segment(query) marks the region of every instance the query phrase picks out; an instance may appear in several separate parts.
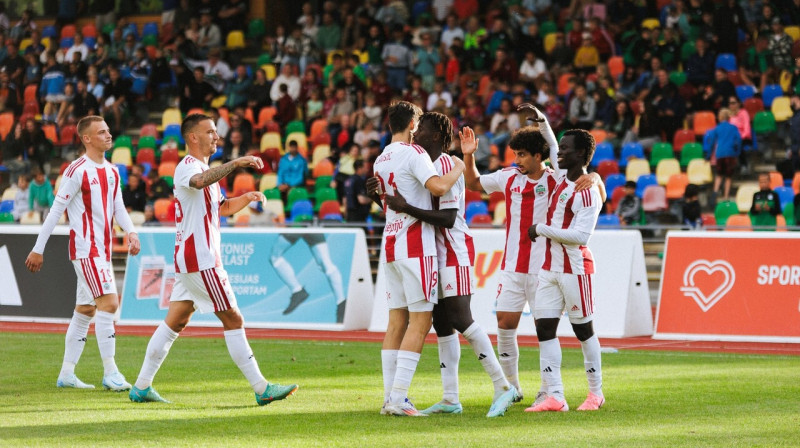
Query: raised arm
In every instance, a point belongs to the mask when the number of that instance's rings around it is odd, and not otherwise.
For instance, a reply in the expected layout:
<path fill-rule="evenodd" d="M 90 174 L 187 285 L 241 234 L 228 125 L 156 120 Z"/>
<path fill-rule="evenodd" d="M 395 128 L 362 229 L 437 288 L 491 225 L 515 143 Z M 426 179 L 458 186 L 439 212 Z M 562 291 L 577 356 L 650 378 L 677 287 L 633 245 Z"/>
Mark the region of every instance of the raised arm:
<path fill-rule="evenodd" d="M 537 124 L 540 132 L 549 146 L 549 158 L 551 166 L 555 171 L 559 171 L 558 160 L 558 143 L 554 133 L 545 114 L 538 110 L 536 107 L 529 103 L 524 103 L 517 106 L 517 111 L 531 114 L 526 117 L 527 124 Z"/>
<path fill-rule="evenodd" d="M 263 166 L 263 162 L 260 158 L 253 156 L 245 156 L 226 163 L 222 165 L 209 169 L 201 173 L 196 174 L 191 177 L 189 181 L 189 186 L 196 189 L 202 189 L 217 182 L 231 173 L 237 168 L 244 167 L 252 167 L 260 170 Z"/>
<path fill-rule="evenodd" d="M 471 190 L 484 192 L 484 190 L 480 182 L 480 174 L 475 163 L 474 154 L 477 149 L 479 139 L 476 139 L 474 132 L 470 127 L 464 127 L 459 133 L 465 168 L 464 170 L 465 182 L 466 187 Z"/>

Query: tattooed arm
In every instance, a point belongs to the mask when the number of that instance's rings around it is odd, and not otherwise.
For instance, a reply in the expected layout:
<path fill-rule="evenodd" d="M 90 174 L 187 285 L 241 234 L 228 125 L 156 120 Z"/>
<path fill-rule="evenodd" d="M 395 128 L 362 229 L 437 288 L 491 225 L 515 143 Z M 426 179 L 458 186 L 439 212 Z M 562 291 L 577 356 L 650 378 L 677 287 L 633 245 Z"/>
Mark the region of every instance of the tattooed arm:
<path fill-rule="evenodd" d="M 263 167 L 263 162 L 259 157 L 251 156 L 245 156 L 226 163 L 220 166 L 215 167 L 200 173 L 196 174 L 190 178 L 189 185 L 193 188 L 198 189 L 202 189 L 214 183 L 227 176 L 237 168 L 251 167 L 261 170 Z"/>

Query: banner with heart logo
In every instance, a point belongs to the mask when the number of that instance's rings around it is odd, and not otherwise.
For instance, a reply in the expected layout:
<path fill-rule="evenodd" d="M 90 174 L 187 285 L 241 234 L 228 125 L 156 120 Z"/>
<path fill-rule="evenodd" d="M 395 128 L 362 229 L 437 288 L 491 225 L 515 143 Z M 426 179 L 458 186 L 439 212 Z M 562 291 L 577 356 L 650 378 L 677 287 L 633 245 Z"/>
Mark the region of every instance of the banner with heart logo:
<path fill-rule="evenodd" d="M 718 340 L 776 342 L 800 342 L 800 247 L 800 235 L 783 232 L 671 232 L 667 235 L 654 339 Z"/>

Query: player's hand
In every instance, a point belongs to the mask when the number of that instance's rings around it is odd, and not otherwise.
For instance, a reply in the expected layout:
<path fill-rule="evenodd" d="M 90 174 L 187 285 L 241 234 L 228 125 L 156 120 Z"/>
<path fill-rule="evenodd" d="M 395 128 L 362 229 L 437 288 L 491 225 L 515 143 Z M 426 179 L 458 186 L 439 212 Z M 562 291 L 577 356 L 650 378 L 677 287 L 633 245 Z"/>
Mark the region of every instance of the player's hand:
<path fill-rule="evenodd" d="M 404 213 L 408 204 L 404 197 L 400 193 L 399 191 L 395 190 L 393 195 L 386 194 L 384 199 L 387 206 L 393 210 L 397 212 Z"/>
<path fill-rule="evenodd" d="M 370 196 L 377 194 L 379 194 L 380 180 L 376 177 L 369 177 L 366 182 L 367 194 Z"/>
<path fill-rule="evenodd" d="M 452 160 L 453 166 L 454 164 L 453 170 L 457 170 L 459 173 L 463 173 L 465 170 L 465 165 L 463 161 L 459 158 L 454 156 L 450 156 Z"/>
<path fill-rule="evenodd" d="M 261 158 L 254 156 L 246 156 L 238 158 L 233 163 L 238 167 L 244 168 L 249 167 L 255 168 L 259 170 L 263 168 L 263 161 Z"/>
<path fill-rule="evenodd" d="M 248 202 L 259 201 L 263 204 L 261 205 L 266 205 L 266 198 L 263 194 L 263 193 L 256 191 L 252 191 L 254 192 L 249 192 L 244 194 L 243 196 L 246 197 Z"/>
<path fill-rule="evenodd" d="M 470 127 L 465 127 L 459 132 L 459 136 L 461 141 L 461 150 L 464 155 L 474 154 L 477 150 L 479 139 L 476 139 L 474 132 Z"/>
<path fill-rule="evenodd" d="M 596 173 L 592 173 L 590 174 L 585 174 L 580 176 L 576 182 L 575 191 L 577 192 L 589 189 L 594 186 L 602 182 L 602 178 Z"/>
<path fill-rule="evenodd" d="M 523 103 L 517 106 L 517 111 L 526 113 L 530 114 L 526 119 L 534 122 L 541 123 L 546 122 L 546 118 L 544 114 L 540 111 L 533 105 L 529 103 Z"/>
<path fill-rule="evenodd" d="M 537 223 L 533 225 L 528 228 L 528 235 L 530 239 L 530 240 L 535 242 L 535 238 L 539 236 L 536 230 Z"/>
<path fill-rule="evenodd" d="M 136 256 L 140 251 L 140 241 L 136 232 L 129 232 L 128 236 L 129 255 Z"/>
<path fill-rule="evenodd" d="M 43 262 L 43 255 L 32 251 L 28 256 L 25 263 L 26 267 L 32 272 L 37 272 L 41 269 Z"/>

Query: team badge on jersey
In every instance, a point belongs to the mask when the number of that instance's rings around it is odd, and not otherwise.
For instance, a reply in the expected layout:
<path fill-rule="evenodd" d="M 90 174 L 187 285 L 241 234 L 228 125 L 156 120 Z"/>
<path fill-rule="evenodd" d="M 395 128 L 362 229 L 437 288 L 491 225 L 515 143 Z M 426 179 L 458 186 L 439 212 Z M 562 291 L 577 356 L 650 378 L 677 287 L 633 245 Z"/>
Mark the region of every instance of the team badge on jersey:
<path fill-rule="evenodd" d="M 546 187 L 543 185 L 537 185 L 535 188 L 535 194 L 540 197 L 545 195 L 546 191 Z"/>
<path fill-rule="evenodd" d="M 567 198 L 567 194 L 566 193 L 562 193 L 559 197 L 559 203 L 563 203 L 566 202 Z"/>

